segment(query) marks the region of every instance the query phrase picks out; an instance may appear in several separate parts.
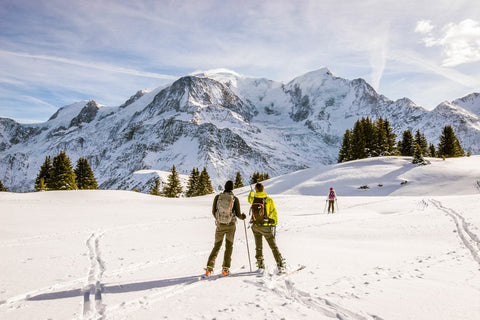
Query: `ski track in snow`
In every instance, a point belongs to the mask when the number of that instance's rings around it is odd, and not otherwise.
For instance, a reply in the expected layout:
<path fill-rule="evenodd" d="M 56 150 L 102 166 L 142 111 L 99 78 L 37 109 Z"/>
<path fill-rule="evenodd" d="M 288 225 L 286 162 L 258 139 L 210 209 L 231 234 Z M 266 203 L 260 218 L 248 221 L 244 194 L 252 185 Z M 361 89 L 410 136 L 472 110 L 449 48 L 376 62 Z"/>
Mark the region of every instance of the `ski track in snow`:
<path fill-rule="evenodd" d="M 101 283 L 103 275 L 105 271 L 105 262 L 103 261 L 100 249 L 100 240 L 103 236 L 103 232 L 99 233 L 92 233 L 86 242 L 87 247 L 89 252 L 90 266 L 88 273 L 88 282 L 82 291 L 84 292 L 83 299 L 84 304 L 83 307 L 83 319 L 104 319 L 105 305 L 103 304 L 101 290 Z M 92 308 L 91 304 L 90 295 L 93 291 L 95 299 L 95 309 Z"/>
<path fill-rule="evenodd" d="M 433 204 L 437 208 L 442 211 L 448 216 L 452 218 L 455 223 L 457 233 L 459 237 L 466 247 L 470 252 L 474 260 L 480 265 L 480 240 L 477 235 L 470 230 L 469 225 L 470 225 L 465 219 L 459 212 L 444 206 L 439 200 L 430 199 L 429 202 Z"/>
<path fill-rule="evenodd" d="M 436 207 L 454 220 L 457 229 L 457 233 L 460 238 L 470 252 L 476 262 L 480 265 L 480 240 L 477 235 L 470 230 L 469 225 L 470 225 L 460 213 L 450 208 L 445 207 L 440 201 L 431 199 L 429 201 Z"/>
<path fill-rule="evenodd" d="M 106 271 L 106 267 L 100 251 L 100 240 L 107 231 L 128 228 L 124 226 L 106 230 L 101 233 L 92 233 L 87 240 L 86 243 L 90 263 L 87 276 L 60 283 L 56 283 L 50 286 L 30 291 L 16 295 L 0 302 L 0 310 L 12 310 L 22 308 L 25 301 L 32 300 L 40 300 L 56 294 L 65 294 L 78 288 L 83 287 L 77 291 L 83 297 L 83 319 L 105 319 L 105 306 L 102 302 L 102 290 L 104 286 L 100 281 L 104 275 L 111 277 L 139 271 L 159 265 L 170 263 L 175 263 L 186 259 L 190 259 L 192 255 L 185 255 L 166 258 L 155 261 L 147 261 L 111 271 Z M 211 251 L 201 251 L 194 253 L 194 256 L 204 256 Z M 95 298 L 95 311 L 92 309 L 90 296 L 92 293 Z M 127 226 L 147 226 L 147 224 L 136 224 Z M 31 237 L 31 239 L 36 239 L 40 237 Z"/>
<path fill-rule="evenodd" d="M 339 305 L 324 297 L 316 296 L 295 287 L 295 283 L 291 278 L 292 275 L 282 276 L 277 276 L 270 271 L 269 273 L 265 273 L 261 280 L 255 281 L 245 280 L 245 282 L 256 286 L 262 290 L 272 292 L 282 298 L 299 304 L 302 306 L 315 311 L 327 317 L 342 320 L 342 319 L 365 320 L 372 319 L 377 320 L 381 320 L 383 319 L 375 315 L 365 314 L 362 312 L 353 311 L 345 307 Z"/>
<path fill-rule="evenodd" d="M 174 279 L 173 282 L 178 281 L 178 283 L 170 286 L 166 289 L 160 290 L 150 289 L 149 293 L 145 294 L 138 298 L 133 299 L 129 301 L 125 301 L 113 306 L 107 306 L 104 319 L 117 319 L 123 315 L 134 312 L 140 309 L 145 309 L 154 304 L 174 296 L 181 294 L 205 284 L 223 277 L 221 274 L 220 274 L 205 278 L 200 275 Z M 232 278 L 254 274 L 254 272 L 249 272 L 237 273 L 240 269 L 240 268 L 232 270 L 232 274 L 227 278 Z"/>

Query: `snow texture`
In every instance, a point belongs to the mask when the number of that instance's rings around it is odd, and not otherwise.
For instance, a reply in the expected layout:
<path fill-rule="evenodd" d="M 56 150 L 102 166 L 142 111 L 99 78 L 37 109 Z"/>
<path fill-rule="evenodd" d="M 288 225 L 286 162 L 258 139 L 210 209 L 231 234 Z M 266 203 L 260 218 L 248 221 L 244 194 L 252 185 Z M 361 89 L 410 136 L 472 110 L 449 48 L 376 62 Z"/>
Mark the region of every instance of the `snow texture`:
<path fill-rule="evenodd" d="M 126 191 L 59 191 L 32 193 L 0 193 L 0 319 L 6 319 L 350 319 L 440 319 L 480 319 L 480 218 L 478 211 L 480 200 L 480 156 L 444 160 L 430 159 L 431 165 L 415 166 L 406 158 L 399 157 L 370 159 L 308 169 L 277 177 L 265 182 L 266 191 L 275 201 L 279 216 L 277 243 L 290 271 L 303 264 L 307 268 L 287 276 L 275 276 L 274 259 L 265 242 L 266 273 L 250 272 L 247 250 L 247 238 L 251 257 L 255 256 L 252 232 L 238 221 L 230 277 L 201 278 L 213 243 L 215 226 L 210 210 L 214 195 L 195 198 L 170 199 Z M 325 201 L 329 187 L 334 187 L 339 198 L 336 214 L 325 214 Z M 243 211 L 248 212 L 247 195 L 250 190 L 248 186 L 234 191 L 239 198 Z M 223 248 L 216 261 L 215 272 L 220 274 Z"/>

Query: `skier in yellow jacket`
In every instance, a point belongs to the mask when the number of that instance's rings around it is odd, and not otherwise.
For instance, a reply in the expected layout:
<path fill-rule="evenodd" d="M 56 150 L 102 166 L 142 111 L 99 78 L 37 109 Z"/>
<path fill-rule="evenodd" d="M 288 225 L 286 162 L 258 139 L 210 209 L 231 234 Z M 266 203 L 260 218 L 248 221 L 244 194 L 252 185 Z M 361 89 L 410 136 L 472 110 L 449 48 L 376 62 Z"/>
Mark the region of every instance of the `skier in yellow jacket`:
<path fill-rule="evenodd" d="M 271 249 L 274 257 L 276 261 L 279 272 L 285 271 L 285 262 L 277 247 L 273 231 L 277 223 L 277 211 L 273 199 L 269 197 L 264 191 L 264 185 L 258 182 L 255 186 L 255 191 L 251 191 L 248 197 L 248 201 L 251 205 L 251 211 L 252 217 L 250 222 L 252 223 L 252 229 L 255 239 L 257 267 L 260 269 L 264 269 L 263 246 L 263 238 L 264 236 Z"/>

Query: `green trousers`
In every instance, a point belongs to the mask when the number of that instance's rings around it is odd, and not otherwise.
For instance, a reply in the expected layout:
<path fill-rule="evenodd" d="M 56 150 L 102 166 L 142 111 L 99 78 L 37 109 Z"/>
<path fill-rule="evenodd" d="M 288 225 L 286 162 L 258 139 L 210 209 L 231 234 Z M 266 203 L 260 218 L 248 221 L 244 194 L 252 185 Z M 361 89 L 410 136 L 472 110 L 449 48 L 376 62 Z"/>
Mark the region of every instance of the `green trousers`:
<path fill-rule="evenodd" d="M 329 202 L 328 207 L 328 211 L 330 214 L 330 210 L 333 214 L 335 211 L 335 200 L 329 200 L 328 202 Z"/>
<path fill-rule="evenodd" d="M 208 267 L 214 268 L 216 258 L 221 247 L 223 242 L 224 236 L 226 239 L 225 243 L 226 243 L 223 263 L 222 267 L 226 268 L 230 268 L 231 264 L 231 257 L 233 250 L 234 234 L 235 236 L 236 227 L 235 223 L 227 225 L 218 225 L 216 229 L 214 246 L 208 259 L 207 266 Z"/>
<path fill-rule="evenodd" d="M 281 265 L 283 263 L 282 257 L 276 244 L 275 238 L 272 231 L 269 227 L 264 227 L 253 224 L 252 229 L 254 235 L 256 248 L 256 256 L 257 261 L 259 260 L 263 260 L 263 238 L 264 236 L 271 249 L 277 265 Z"/>

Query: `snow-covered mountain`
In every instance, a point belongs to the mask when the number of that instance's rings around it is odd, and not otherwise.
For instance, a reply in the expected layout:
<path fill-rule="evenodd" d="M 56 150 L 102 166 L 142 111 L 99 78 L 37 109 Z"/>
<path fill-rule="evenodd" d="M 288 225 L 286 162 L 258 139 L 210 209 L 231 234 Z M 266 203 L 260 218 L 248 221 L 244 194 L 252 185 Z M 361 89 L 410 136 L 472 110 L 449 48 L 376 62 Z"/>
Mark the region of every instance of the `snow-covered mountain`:
<path fill-rule="evenodd" d="M 262 78 L 249 78 L 227 70 L 216 70 L 191 74 L 150 92 L 139 91 L 119 107 L 102 106 L 94 101 L 82 101 L 61 108 L 45 123 L 24 125 L 9 119 L 0 119 L 0 180 L 12 191 L 33 190 L 33 182 L 46 155 L 54 156 L 64 149 L 74 163 L 80 157 L 88 158 L 101 188 L 146 190 L 154 175 L 147 179 L 136 179 L 139 170 L 154 170 L 169 171 L 173 164 L 181 174 L 189 174 L 193 167 L 207 168 L 215 188 L 221 187 L 226 179 L 233 179 L 238 170 L 246 181 L 254 171 L 266 172 L 274 176 L 309 167 L 335 162 L 345 129 L 350 129 L 359 117 L 388 118 L 398 137 L 406 129 L 423 131 L 430 142 L 437 143 L 444 124 L 452 125 L 465 150 L 474 154 L 480 153 L 479 94 L 474 94 L 450 103 L 445 101 L 432 111 L 428 111 L 406 98 L 393 101 L 378 93 L 362 79 L 348 80 L 336 77 L 326 67 L 296 78 L 285 84 Z"/>

